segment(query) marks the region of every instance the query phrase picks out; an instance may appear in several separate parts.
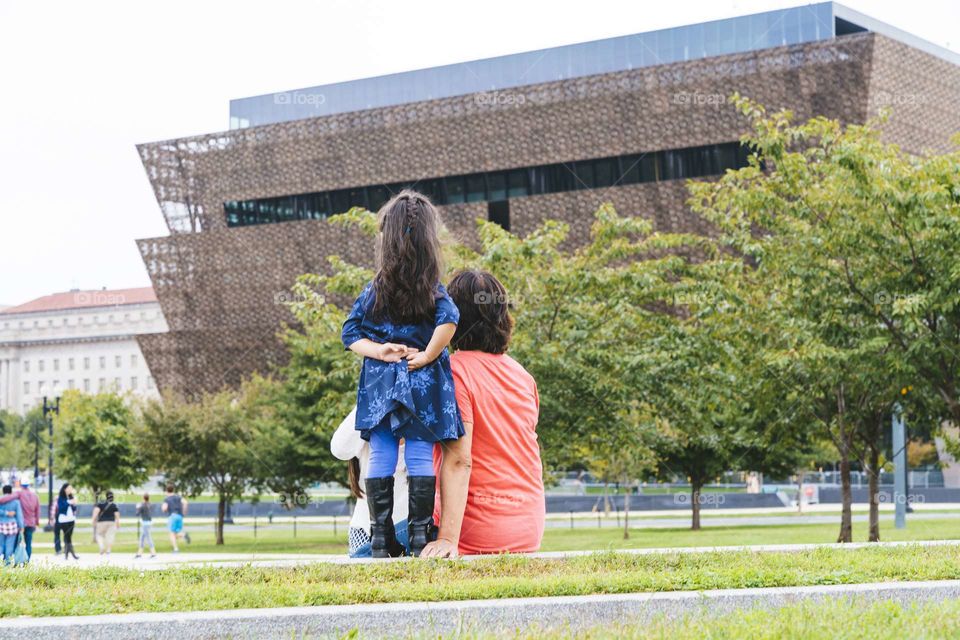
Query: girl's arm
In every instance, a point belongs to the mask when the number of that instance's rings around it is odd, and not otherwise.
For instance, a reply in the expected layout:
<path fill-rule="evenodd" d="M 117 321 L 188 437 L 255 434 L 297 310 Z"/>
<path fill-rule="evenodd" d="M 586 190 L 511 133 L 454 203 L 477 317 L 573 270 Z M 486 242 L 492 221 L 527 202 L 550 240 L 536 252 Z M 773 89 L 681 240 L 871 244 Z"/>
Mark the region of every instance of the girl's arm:
<path fill-rule="evenodd" d="M 391 343 L 378 343 L 366 338 L 361 338 L 348 345 L 348 348 L 359 355 L 370 358 L 387 362 L 398 362 L 411 354 L 418 352 L 418 349 L 399 344 Z"/>
<path fill-rule="evenodd" d="M 431 340 L 423 352 L 410 354 L 405 356 L 408 361 L 408 370 L 418 369 L 434 361 L 449 344 L 455 333 L 457 325 L 451 322 L 442 324 L 437 326 L 434 331 Z"/>

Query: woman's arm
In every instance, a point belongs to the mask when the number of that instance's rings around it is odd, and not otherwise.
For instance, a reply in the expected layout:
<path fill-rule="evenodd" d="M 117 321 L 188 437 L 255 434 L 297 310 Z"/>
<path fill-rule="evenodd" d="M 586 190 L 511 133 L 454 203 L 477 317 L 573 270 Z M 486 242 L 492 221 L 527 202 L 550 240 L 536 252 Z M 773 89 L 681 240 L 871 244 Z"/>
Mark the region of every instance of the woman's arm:
<path fill-rule="evenodd" d="M 457 440 L 443 443 L 440 476 L 441 516 L 438 539 L 425 547 L 421 556 L 442 558 L 457 557 L 458 548 L 467 497 L 472 464 L 471 455 L 473 422 L 464 422 L 465 434 Z"/>
<path fill-rule="evenodd" d="M 356 408 L 355 406 L 341 423 L 331 438 L 330 449 L 332 454 L 338 459 L 347 461 L 359 456 L 363 448 L 364 442 L 356 428 Z"/>
<path fill-rule="evenodd" d="M 96 505 L 93 510 L 92 518 L 91 522 L 92 526 L 95 526 L 100 512 L 100 508 Z"/>
<path fill-rule="evenodd" d="M 347 346 L 350 350 L 357 354 L 368 358 L 380 360 L 387 362 L 398 362 L 411 354 L 417 353 L 418 349 L 395 343 L 378 343 L 366 338 L 361 338 Z"/>

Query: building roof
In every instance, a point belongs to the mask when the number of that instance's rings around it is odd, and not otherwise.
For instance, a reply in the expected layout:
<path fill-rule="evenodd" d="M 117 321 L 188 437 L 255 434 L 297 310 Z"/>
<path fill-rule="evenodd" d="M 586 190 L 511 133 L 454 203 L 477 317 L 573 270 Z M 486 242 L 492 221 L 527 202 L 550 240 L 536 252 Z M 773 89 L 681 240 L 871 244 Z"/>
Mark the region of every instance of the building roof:
<path fill-rule="evenodd" d="M 99 307 L 108 307 L 148 303 L 157 301 L 156 295 L 152 287 L 142 287 L 125 289 L 75 290 L 56 293 L 40 297 L 23 304 L 0 309 L 0 315 L 46 312 Z"/>
<path fill-rule="evenodd" d="M 829 39 L 852 33 L 870 31 L 895 39 L 959 65 L 960 54 L 931 43 L 834 2 L 822 2 L 812 4 L 676 27 L 471 61 L 230 100 L 230 129 L 242 128 L 477 93 L 479 99 L 495 102 L 515 99 L 508 89 L 541 83 Z"/>

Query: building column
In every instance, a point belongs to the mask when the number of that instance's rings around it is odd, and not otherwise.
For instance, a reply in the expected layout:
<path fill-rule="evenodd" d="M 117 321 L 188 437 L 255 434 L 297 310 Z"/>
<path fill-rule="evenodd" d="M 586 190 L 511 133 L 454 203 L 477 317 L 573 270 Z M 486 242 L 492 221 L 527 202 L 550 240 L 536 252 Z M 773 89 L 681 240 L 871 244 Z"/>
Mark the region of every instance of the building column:
<path fill-rule="evenodd" d="M 0 360 L 0 409 L 10 410 L 9 386 L 10 372 L 10 363 L 8 359 Z"/>

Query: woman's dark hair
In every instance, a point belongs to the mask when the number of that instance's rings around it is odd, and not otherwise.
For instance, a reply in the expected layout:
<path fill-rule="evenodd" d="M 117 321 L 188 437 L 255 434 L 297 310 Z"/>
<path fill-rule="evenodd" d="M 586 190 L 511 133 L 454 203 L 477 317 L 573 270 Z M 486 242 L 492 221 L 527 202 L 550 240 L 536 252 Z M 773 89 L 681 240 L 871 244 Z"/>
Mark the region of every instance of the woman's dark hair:
<path fill-rule="evenodd" d="M 447 287 L 449 295 L 460 311 L 460 319 L 450 345 L 456 350 L 473 350 L 496 354 L 504 353 L 508 349 L 513 327 L 513 320 L 509 312 L 509 303 L 506 290 L 502 284 L 490 273 L 478 270 L 464 270 L 456 273 Z"/>
<path fill-rule="evenodd" d="M 105 495 L 106 502 L 113 502 L 114 500 L 114 495 L 112 491 L 107 491 Z"/>
<path fill-rule="evenodd" d="M 439 215 L 430 200 L 416 191 L 403 190 L 387 202 L 378 213 L 379 235 L 377 249 L 377 271 L 372 283 L 373 303 L 372 316 L 380 320 L 386 319 L 399 324 L 412 324 L 432 320 L 435 312 L 435 299 L 442 268 L 439 235 Z"/>
<path fill-rule="evenodd" d="M 364 493 L 360 484 L 360 473 L 359 458 L 352 458 L 348 463 L 348 481 L 351 495 L 356 499 L 364 498 Z"/>
<path fill-rule="evenodd" d="M 11 494 L 12 492 L 12 486 L 8 484 L 9 485 L 4 485 L 2 488 L 2 492 L 4 495 Z"/>
<path fill-rule="evenodd" d="M 150 500 L 150 494 L 145 492 L 143 495 L 143 498 L 144 502 L 149 502 Z"/>
<path fill-rule="evenodd" d="M 70 486 L 69 483 L 64 482 L 62 485 L 59 492 L 59 498 L 66 499 L 67 499 L 68 495 L 67 494 L 67 488 Z"/>

